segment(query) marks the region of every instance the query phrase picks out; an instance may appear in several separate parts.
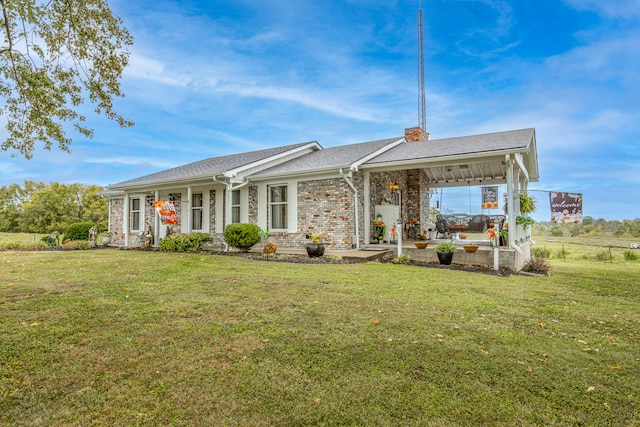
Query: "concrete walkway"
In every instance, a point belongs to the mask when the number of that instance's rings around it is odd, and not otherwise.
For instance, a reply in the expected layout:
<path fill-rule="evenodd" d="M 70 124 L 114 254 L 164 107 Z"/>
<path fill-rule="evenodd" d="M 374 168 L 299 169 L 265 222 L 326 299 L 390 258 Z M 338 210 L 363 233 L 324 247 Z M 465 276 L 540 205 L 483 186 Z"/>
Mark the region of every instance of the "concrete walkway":
<path fill-rule="evenodd" d="M 393 246 L 395 245 L 371 245 L 360 249 L 342 250 L 325 249 L 324 256 L 335 256 L 340 257 L 346 260 L 362 261 L 364 262 L 382 258 L 387 255 L 394 254 L 395 252 Z M 277 254 L 284 255 L 307 255 L 306 248 L 282 248 L 278 247 Z M 257 245 L 249 251 L 255 253 L 261 253 L 262 249 Z"/>

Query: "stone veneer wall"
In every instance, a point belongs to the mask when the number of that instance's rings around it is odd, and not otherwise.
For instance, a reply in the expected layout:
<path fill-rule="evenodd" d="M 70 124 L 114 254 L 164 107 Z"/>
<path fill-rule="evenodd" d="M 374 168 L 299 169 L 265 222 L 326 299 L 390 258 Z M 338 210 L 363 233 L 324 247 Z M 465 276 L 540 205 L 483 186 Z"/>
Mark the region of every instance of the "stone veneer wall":
<path fill-rule="evenodd" d="M 370 211 L 368 215 L 368 220 L 371 221 L 371 228 L 375 214 L 375 205 L 384 204 L 388 204 L 397 205 L 398 201 L 397 193 L 390 191 L 389 186 L 391 182 L 398 184 L 403 196 L 401 212 L 401 216 L 403 223 L 407 223 L 407 200 L 405 200 L 407 188 L 407 170 L 394 171 L 374 172 L 370 173 Z"/>
<path fill-rule="evenodd" d="M 425 174 L 419 169 L 377 172 L 372 172 L 370 176 L 370 210 L 369 217 L 372 222 L 375 214 L 375 205 L 384 203 L 397 204 L 398 200 L 397 193 L 392 193 L 389 189 L 389 184 L 393 182 L 399 185 L 402 195 L 401 217 L 404 225 L 410 220 L 414 220 L 420 223 L 420 233 L 425 231 L 425 222 L 428 217 L 424 212 L 428 212 L 428 206 L 424 206 L 425 198 L 421 196 L 426 193 L 428 196 L 428 180 Z M 403 231 L 403 239 L 409 238 L 406 227 Z"/>
<path fill-rule="evenodd" d="M 213 237 L 215 237 L 216 215 L 215 217 L 216 211 L 215 212 L 216 205 L 216 199 L 215 201 L 216 191 L 214 190 L 210 190 L 209 199 L 209 234 Z"/>
<path fill-rule="evenodd" d="M 111 198 L 109 203 L 110 213 L 110 220 L 109 229 L 112 233 L 112 237 L 111 242 L 112 245 L 124 245 L 124 238 L 125 238 L 123 225 L 124 211 L 124 198 Z"/>
<path fill-rule="evenodd" d="M 249 197 L 248 206 L 248 213 L 249 223 L 258 224 L 258 186 L 251 186 L 248 190 L 248 199 Z"/>

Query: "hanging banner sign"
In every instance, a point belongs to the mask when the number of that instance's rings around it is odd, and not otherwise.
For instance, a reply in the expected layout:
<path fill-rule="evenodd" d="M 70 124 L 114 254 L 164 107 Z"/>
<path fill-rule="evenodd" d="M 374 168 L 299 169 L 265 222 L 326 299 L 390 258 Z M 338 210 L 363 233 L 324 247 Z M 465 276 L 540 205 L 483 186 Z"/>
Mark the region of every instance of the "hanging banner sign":
<path fill-rule="evenodd" d="M 153 203 L 156 210 L 161 219 L 162 225 L 178 225 L 178 220 L 176 211 L 174 207 L 173 202 L 169 201 L 154 201 Z"/>
<path fill-rule="evenodd" d="M 549 194 L 550 200 L 551 222 L 556 224 L 563 223 L 576 223 L 581 224 L 583 219 L 582 194 L 578 193 L 572 193 L 550 192 Z"/>
<path fill-rule="evenodd" d="M 499 207 L 498 197 L 499 187 L 497 186 L 492 186 L 488 187 L 482 187 L 482 209 L 498 209 Z"/>

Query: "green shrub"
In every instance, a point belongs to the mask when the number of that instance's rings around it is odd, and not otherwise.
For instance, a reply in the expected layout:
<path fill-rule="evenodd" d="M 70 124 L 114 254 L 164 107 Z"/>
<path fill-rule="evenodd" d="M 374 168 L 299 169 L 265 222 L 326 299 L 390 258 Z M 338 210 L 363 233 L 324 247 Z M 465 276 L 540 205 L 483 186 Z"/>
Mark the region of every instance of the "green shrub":
<path fill-rule="evenodd" d="M 563 230 L 562 228 L 558 226 L 553 226 L 549 234 L 554 237 L 561 237 L 564 235 Z"/>
<path fill-rule="evenodd" d="M 89 240 L 89 230 L 93 227 L 97 227 L 96 223 L 88 222 L 80 222 L 69 225 L 64 234 L 64 239 L 75 240 Z"/>
<path fill-rule="evenodd" d="M 556 258 L 562 259 L 566 259 L 570 253 L 566 250 L 564 249 L 560 249 L 562 250 L 558 250 L 556 254 Z"/>
<path fill-rule="evenodd" d="M 166 236 L 160 243 L 160 249 L 169 252 L 198 252 L 202 251 L 202 244 L 205 242 L 212 241 L 212 237 L 205 233 L 193 232 L 191 233 Z"/>
<path fill-rule="evenodd" d="M 635 261 L 638 259 L 638 255 L 634 252 L 631 250 L 627 250 L 623 253 L 625 261 Z"/>
<path fill-rule="evenodd" d="M 546 259 L 551 257 L 551 250 L 543 247 L 533 247 L 531 251 L 533 257 Z"/>
<path fill-rule="evenodd" d="M 395 257 L 392 262 L 395 264 L 409 264 L 410 260 L 410 257 L 406 254 L 402 254 L 402 255 Z"/>
<path fill-rule="evenodd" d="M 244 223 L 234 223 L 226 226 L 224 232 L 224 238 L 227 244 L 244 252 L 248 252 L 250 248 L 260 241 L 260 237 L 261 229 L 257 225 Z"/>

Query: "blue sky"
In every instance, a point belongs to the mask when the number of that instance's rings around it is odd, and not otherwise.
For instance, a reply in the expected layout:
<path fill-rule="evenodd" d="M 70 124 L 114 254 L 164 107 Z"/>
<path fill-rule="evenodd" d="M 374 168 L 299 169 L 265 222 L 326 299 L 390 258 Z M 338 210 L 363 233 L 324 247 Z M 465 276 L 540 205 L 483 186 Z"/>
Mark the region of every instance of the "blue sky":
<path fill-rule="evenodd" d="M 0 186 L 28 180 L 106 185 L 209 157 L 314 140 L 326 147 L 400 136 L 405 128 L 417 125 L 417 10 L 423 8 L 427 128 L 434 139 L 532 127 L 536 128 L 541 180 L 529 189 L 584 193 L 584 215 L 609 219 L 640 218 L 640 0 L 463 0 L 343 0 L 274 0 L 148 1 L 112 0 L 110 4 L 135 38 L 131 60 L 122 82 L 126 97 L 116 101 L 117 110 L 136 123 L 136 127 L 123 129 L 105 118 L 91 115 L 89 124 L 96 130 L 92 141 L 73 134 L 72 154 L 37 148 L 33 160 L 11 157 L 11 152 L 0 152 Z M 464 188 L 457 191 L 446 189 L 442 195 L 443 208 L 457 212 L 480 213 L 480 190 Z M 547 194 L 534 192 L 539 201 L 537 220 L 549 220 Z"/>

